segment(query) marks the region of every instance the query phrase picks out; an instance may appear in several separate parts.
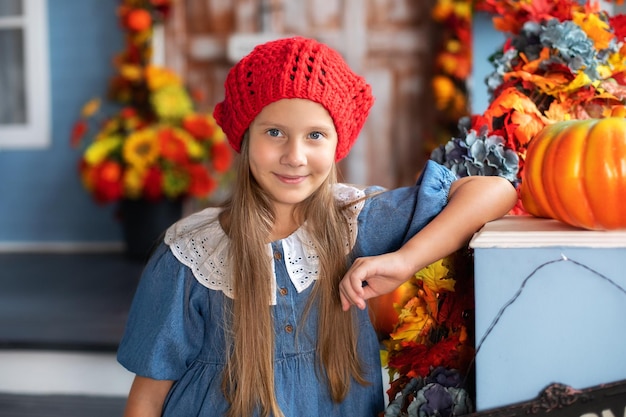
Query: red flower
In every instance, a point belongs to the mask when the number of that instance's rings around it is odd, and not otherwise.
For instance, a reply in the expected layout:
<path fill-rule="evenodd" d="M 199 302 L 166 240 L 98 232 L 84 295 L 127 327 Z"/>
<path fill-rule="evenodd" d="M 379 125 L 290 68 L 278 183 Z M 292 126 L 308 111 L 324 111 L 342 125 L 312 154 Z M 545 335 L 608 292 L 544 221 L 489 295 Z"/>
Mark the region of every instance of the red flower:
<path fill-rule="evenodd" d="M 163 129 L 159 131 L 158 136 L 159 144 L 163 157 L 178 164 L 185 164 L 189 159 L 185 143 L 178 137 L 174 133 L 173 129 Z"/>
<path fill-rule="evenodd" d="M 188 167 L 190 178 L 189 194 L 193 196 L 202 198 L 207 196 L 217 188 L 217 182 L 210 176 L 205 167 L 201 164 L 193 164 Z"/>
<path fill-rule="evenodd" d="M 214 144 L 211 149 L 211 161 L 213 164 L 215 171 L 219 173 L 223 173 L 227 171 L 230 167 L 232 162 L 233 155 L 231 150 L 229 146 L 226 142 L 219 142 L 221 143 Z"/>
<path fill-rule="evenodd" d="M 183 128 L 188 131 L 191 135 L 200 140 L 209 138 L 213 135 L 214 131 L 214 127 L 210 124 L 206 117 L 195 114 L 189 116 L 185 117 L 182 123 Z"/>
<path fill-rule="evenodd" d="M 71 134 L 70 143 L 72 147 L 76 147 L 80 144 L 81 140 L 87 131 L 88 129 L 87 123 L 81 119 L 74 124 Z"/>
<path fill-rule="evenodd" d="M 120 116 L 125 119 L 128 119 L 133 117 L 137 115 L 137 110 L 131 107 L 124 107 L 120 112 Z"/>
<path fill-rule="evenodd" d="M 162 196 L 162 190 L 163 174 L 159 168 L 153 167 L 148 170 L 148 171 L 144 181 L 144 195 L 146 199 L 154 201 L 159 200 Z"/>
<path fill-rule="evenodd" d="M 106 161 L 95 167 L 91 172 L 92 177 L 91 179 L 94 189 L 94 197 L 97 202 L 102 203 L 106 203 L 117 200 L 123 195 L 122 176 L 122 168 L 118 163 L 110 161 Z"/>
<path fill-rule="evenodd" d="M 133 31 L 138 32 L 145 30 L 151 27 L 152 23 L 152 19 L 149 12 L 144 9 L 135 9 L 128 12 L 125 19 L 125 23 L 126 27 Z"/>

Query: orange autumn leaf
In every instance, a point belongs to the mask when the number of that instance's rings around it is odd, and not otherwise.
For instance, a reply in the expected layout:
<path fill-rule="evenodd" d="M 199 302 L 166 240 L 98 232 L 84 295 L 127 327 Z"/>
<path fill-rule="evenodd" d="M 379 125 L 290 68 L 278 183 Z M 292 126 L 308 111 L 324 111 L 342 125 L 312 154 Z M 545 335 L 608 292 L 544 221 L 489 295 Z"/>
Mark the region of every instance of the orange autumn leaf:
<path fill-rule="evenodd" d="M 488 122 L 491 124 L 493 118 L 501 116 L 514 110 L 520 112 L 533 114 L 542 119 L 543 117 L 534 102 L 527 96 L 517 90 L 513 86 L 505 90 L 493 100 L 489 108 L 489 115 Z"/>
<path fill-rule="evenodd" d="M 417 297 L 412 297 L 404 306 L 400 312 L 398 319 L 398 324 L 394 332 L 389 335 L 394 340 L 424 342 L 429 330 L 431 329 L 434 323 L 433 319 L 429 314 L 425 301 Z"/>
<path fill-rule="evenodd" d="M 419 294 L 421 298 L 425 301 L 429 315 L 434 318 L 438 317 L 439 309 L 439 300 L 438 293 L 434 291 L 430 288 L 428 286 L 424 286 L 422 290 L 421 289 Z"/>
<path fill-rule="evenodd" d="M 496 16 L 492 18 L 492 22 L 495 29 L 501 32 L 508 33 L 517 33 L 521 27 L 521 24 L 514 16 L 506 15 L 504 16 Z"/>
<path fill-rule="evenodd" d="M 572 104 L 568 102 L 553 101 L 545 112 L 545 116 L 552 122 L 568 120 L 572 118 L 570 113 L 572 106 Z"/>
<path fill-rule="evenodd" d="M 536 74 L 532 74 L 525 71 L 511 71 L 503 77 L 505 81 L 515 78 L 534 84 L 542 93 L 553 94 L 553 92 L 558 90 L 569 83 L 568 77 L 562 73 L 551 73 L 544 76 Z"/>
<path fill-rule="evenodd" d="M 592 81 L 587 74 L 581 71 L 576 76 L 573 80 L 566 84 L 557 86 L 557 87 L 547 91 L 548 94 L 554 94 L 558 92 L 564 92 L 568 93 L 573 92 L 577 92 L 587 86 L 591 85 Z"/>
<path fill-rule="evenodd" d="M 521 66 L 521 69 L 527 72 L 532 73 L 536 73 L 542 63 L 550 57 L 550 48 L 544 47 L 540 52 L 539 57 L 534 60 L 529 60 L 524 52 L 519 53 L 520 58 L 525 64 Z"/>
<path fill-rule="evenodd" d="M 588 37 L 594 41 L 595 48 L 599 50 L 605 49 L 609 47 L 610 43 L 614 36 L 610 31 L 610 27 L 608 22 L 601 20 L 597 14 L 574 12 L 572 19 L 588 36 Z"/>
<path fill-rule="evenodd" d="M 535 115 L 518 112 L 514 112 L 511 118 L 512 122 L 517 125 L 515 132 L 515 136 L 521 145 L 526 145 L 546 124 L 543 120 Z"/>

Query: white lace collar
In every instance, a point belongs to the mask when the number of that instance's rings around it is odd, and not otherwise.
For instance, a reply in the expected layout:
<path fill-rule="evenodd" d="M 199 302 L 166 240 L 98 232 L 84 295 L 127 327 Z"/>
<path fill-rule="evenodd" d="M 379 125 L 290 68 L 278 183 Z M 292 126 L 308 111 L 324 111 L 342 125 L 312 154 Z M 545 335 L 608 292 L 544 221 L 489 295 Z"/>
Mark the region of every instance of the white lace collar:
<path fill-rule="evenodd" d="M 164 240 L 176 258 L 190 269 L 198 282 L 209 289 L 221 291 L 228 297 L 233 298 L 233 289 L 228 258 L 228 239 L 218 221 L 219 208 L 206 208 L 177 222 L 167 230 Z M 305 290 L 318 278 L 319 258 L 305 228 L 301 227 L 291 235 L 279 241 L 282 246 L 286 267 L 291 281 L 298 292 Z M 335 197 L 342 203 L 357 202 L 345 212 L 350 231 L 350 241 L 346 243 L 346 254 L 353 248 L 358 231 L 357 218 L 363 206 L 364 191 L 356 187 L 338 183 L 334 188 Z M 276 284 L 274 262 L 272 262 L 272 271 L 274 275 L 272 305 L 276 304 Z M 267 244 L 268 257 L 272 256 L 271 244 Z"/>

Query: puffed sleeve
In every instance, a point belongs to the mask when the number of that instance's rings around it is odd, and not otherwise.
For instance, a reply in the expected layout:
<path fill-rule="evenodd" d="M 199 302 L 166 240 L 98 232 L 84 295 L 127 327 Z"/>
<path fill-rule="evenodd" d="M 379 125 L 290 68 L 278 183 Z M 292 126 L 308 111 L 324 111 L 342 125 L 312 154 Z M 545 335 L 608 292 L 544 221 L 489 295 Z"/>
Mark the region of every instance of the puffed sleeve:
<path fill-rule="evenodd" d="M 156 250 L 146 265 L 139 282 L 131 307 L 124 334 L 118 349 L 117 356 L 119 363 L 132 372 L 142 376 L 158 379 L 177 380 L 197 355 L 203 340 L 204 327 L 201 315 L 201 302 L 207 303 L 207 299 L 201 297 L 201 292 L 206 289 L 200 286 L 185 266 L 178 262 L 166 245 L 162 243 Z"/>
<path fill-rule="evenodd" d="M 447 204 L 450 186 L 458 178 L 449 169 L 433 161 L 428 161 L 423 171 L 414 186 L 385 191 L 365 200 L 364 206 L 358 217 L 358 229 L 356 241 L 353 251 L 353 257 L 378 255 L 399 249 L 403 244 L 418 232 L 434 218 Z M 366 190 L 366 194 L 371 194 L 372 190 Z"/>

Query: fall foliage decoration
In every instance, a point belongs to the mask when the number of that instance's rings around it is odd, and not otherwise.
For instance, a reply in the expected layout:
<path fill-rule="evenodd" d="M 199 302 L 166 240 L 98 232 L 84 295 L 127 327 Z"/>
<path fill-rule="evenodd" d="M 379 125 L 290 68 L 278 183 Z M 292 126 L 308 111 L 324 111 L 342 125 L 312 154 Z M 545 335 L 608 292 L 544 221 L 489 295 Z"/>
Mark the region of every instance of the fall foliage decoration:
<path fill-rule="evenodd" d="M 437 113 L 434 137 L 427 139 L 426 148 L 432 159 L 448 167 L 460 176 L 479 175 L 497 175 L 506 178 L 522 192 L 527 168 L 534 176 L 532 145 L 544 127 L 578 119 L 626 118 L 626 17 L 622 15 L 611 16 L 594 2 L 581 3 L 573 0 L 436 0 L 431 16 L 444 30 L 436 57 L 432 86 Z M 447 417 L 472 413 L 472 359 L 474 355 L 473 310 L 473 264 L 468 254 L 456 254 L 415 273 L 415 277 L 392 293 L 369 301 L 370 315 L 385 348 L 380 354 L 389 374 L 388 406 L 381 417 Z M 463 115 L 467 95 L 465 63 L 471 62 L 470 28 L 472 12 L 478 10 L 492 14 L 495 28 L 507 34 L 507 41 L 489 58 L 494 68 L 486 81 L 491 99 L 484 114 Z M 585 158 L 583 149 L 568 149 L 566 158 L 573 162 L 576 153 Z M 511 214 L 526 214 L 521 200 Z M 457 133 L 445 137 L 452 119 Z M 604 211 L 619 210 L 620 204 L 612 204 Z M 571 196 L 567 204 L 574 204 L 582 196 Z M 606 156 L 587 156 L 603 161 Z"/>
<path fill-rule="evenodd" d="M 390 387 L 388 391 L 389 404 L 384 416 L 404 416 L 421 411 L 424 416 L 436 415 L 445 416 L 469 414 L 473 409 L 472 395 L 467 378 L 474 352 L 473 329 L 473 259 L 469 250 L 462 250 L 435 262 L 419 271 L 408 281 L 393 292 L 368 301 L 370 316 L 385 348 L 381 353 L 383 361 L 389 373 Z M 446 403 L 445 409 L 439 408 Z"/>
<path fill-rule="evenodd" d="M 626 102 L 626 17 L 622 15 L 611 15 L 594 2 L 588 1 L 583 4 L 573 0 L 536 1 L 483 0 L 476 2 L 476 9 L 494 13 L 494 26 L 508 36 L 501 48 L 493 53 L 490 59 L 494 69 L 485 80 L 491 99 L 486 112 L 459 119 L 459 134 L 432 152 L 430 158 L 449 167 L 460 176 L 475 175 L 500 175 L 510 180 L 519 189 L 526 163 L 527 150 L 536 135 L 545 127 L 554 123 L 574 119 L 606 118 L 616 114 L 617 109 L 623 109 Z M 514 213 L 525 213 L 523 207 L 519 205 Z"/>

